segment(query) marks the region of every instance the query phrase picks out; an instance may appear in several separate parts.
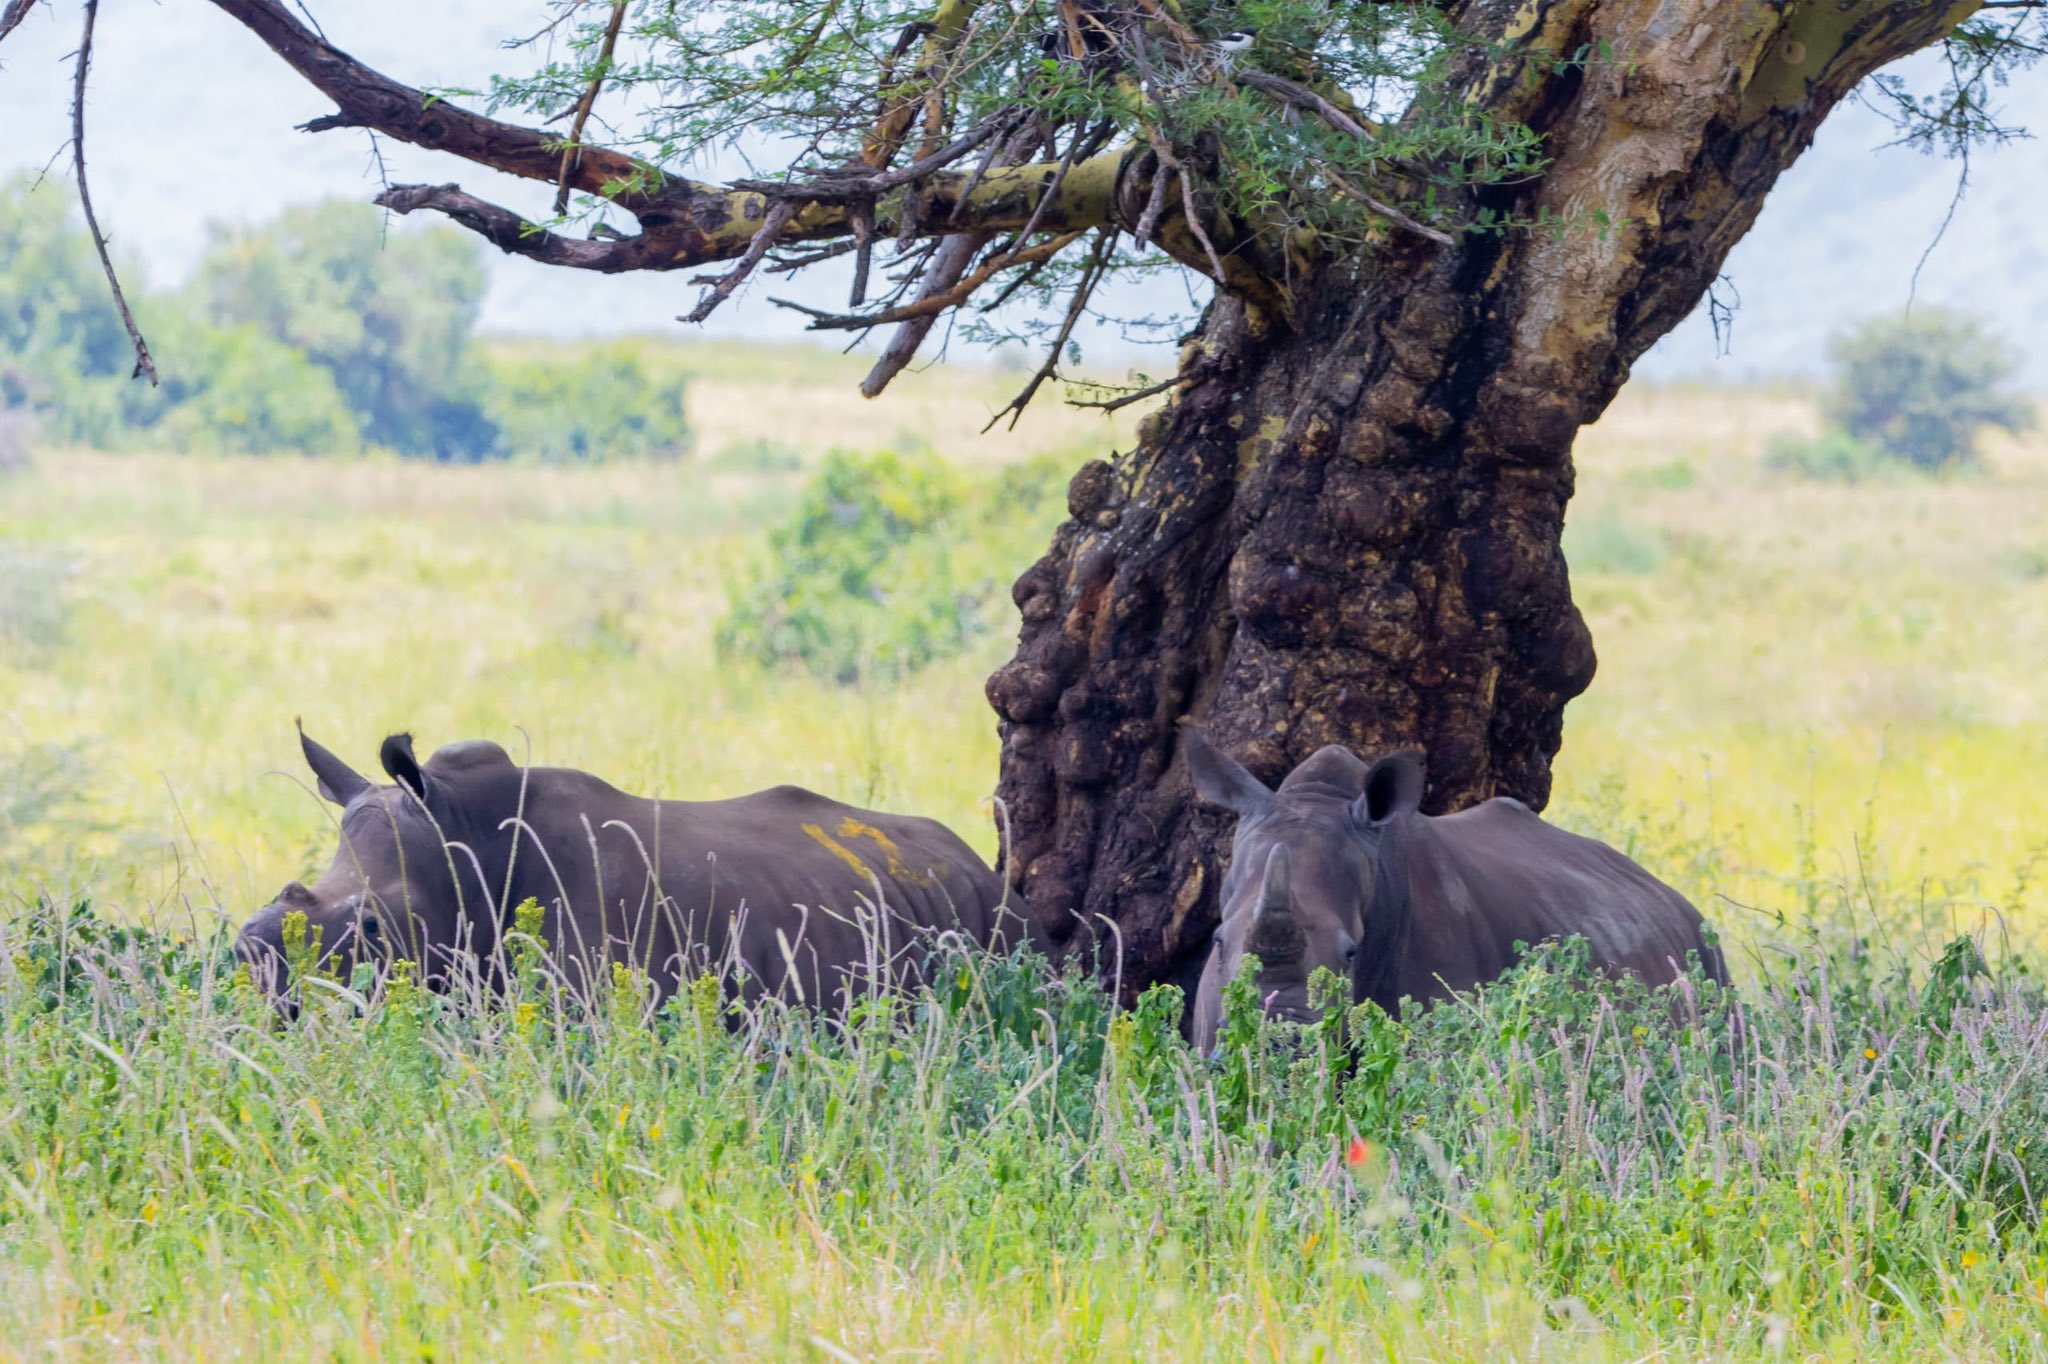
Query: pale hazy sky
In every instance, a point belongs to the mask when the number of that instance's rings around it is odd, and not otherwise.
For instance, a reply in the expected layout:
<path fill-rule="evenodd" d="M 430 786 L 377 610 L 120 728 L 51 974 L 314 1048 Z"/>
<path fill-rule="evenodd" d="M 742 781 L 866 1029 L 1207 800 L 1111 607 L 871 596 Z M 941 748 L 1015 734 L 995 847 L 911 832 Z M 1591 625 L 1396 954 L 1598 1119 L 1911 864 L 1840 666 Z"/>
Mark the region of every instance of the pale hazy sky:
<path fill-rule="evenodd" d="M 378 180 L 363 133 L 299 134 L 293 126 L 332 108 L 242 28 L 200 0 L 102 0 L 87 136 L 96 203 L 112 237 L 163 283 L 183 277 L 204 245 L 209 221 L 259 221 L 284 202 L 375 194 Z M 1904 307 L 1915 262 L 1937 231 L 1956 185 L 1956 163 L 1880 146 L 1888 132 L 1870 113 L 1846 108 L 1823 128 L 1814 147 L 1784 179 L 1727 268 L 1742 301 L 1730 356 L 1718 358 L 1707 319 L 1697 313 L 1639 364 L 1637 373 L 1665 378 L 1710 371 L 1727 378 L 1814 368 L 1832 331 L 1865 315 Z M 1985 314 L 2027 358 L 2030 384 L 2048 389 L 2048 258 L 2041 224 L 2048 221 L 2048 143 L 2025 140 L 1976 155 L 1969 192 L 1919 282 L 1917 299 Z M 498 42 L 533 29 L 542 7 L 517 0 L 308 0 L 332 39 L 371 65 L 418 86 L 471 86 L 508 61 Z M 497 259 L 485 322 L 497 330 L 572 335 L 628 330 L 684 332 L 675 319 L 697 296 L 681 275 L 607 277 Z M 69 54 L 76 48 L 78 11 L 72 0 L 38 8 L 0 51 L 0 176 L 45 163 L 64 149 L 69 131 Z M 550 191 L 386 140 L 383 153 L 393 181 L 460 181 L 469 191 L 541 215 Z M 765 301 L 770 292 L 830 305 L 843 300 L 843 284 L 822 282 L 798 289 L 778 277 L 732 299 L 705 329 L 711 336 L 796 337 L 802 322 Z M 2033 71 L 2004 93 L 2013 120 L 2048 131 L 2048 70 Z M 1121 302 L 1131 313 L 1186 304 L 1186 287 L 1158 281 L 1125 289 Z M 1083 340 L 1091 360 L 1171 365 L 1169 352 L 1136 353 L 1105 330 Z"/>

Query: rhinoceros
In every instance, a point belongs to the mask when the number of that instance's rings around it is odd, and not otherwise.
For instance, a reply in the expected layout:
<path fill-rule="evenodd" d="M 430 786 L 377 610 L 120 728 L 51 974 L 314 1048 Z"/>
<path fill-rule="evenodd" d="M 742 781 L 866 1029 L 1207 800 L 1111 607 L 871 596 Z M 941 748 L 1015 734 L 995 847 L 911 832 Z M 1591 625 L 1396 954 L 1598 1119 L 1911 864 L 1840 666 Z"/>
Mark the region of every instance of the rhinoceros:
<path fill-rule="evenodd" d="M 500 981 L 515 907 L 532 897 L 543 907 L 542 929 L 555 970 L 575 990 L 605 985 L 611 963 L 627 962 L 647 971 L 663 995 L 706 970 L 722 972 L 749 999 L 768 994 L 836 1009 L 876 985 L 914 986 L 936 939 L 948 933 L 975 945 L 1002 947 L 1022 939 L 1027 921 L 1006 902 L 1004 884 L 959 837 L 933 820 L 865 811 L 787 784 L 726 801 L 676 801 L 632 796 L 581 770 L 517 766 L 500 744 L 479 740 L 448 744 L 420 764 L 408 734 L 385 739 L 379 757 L 391 784 L 373 783 L 301 731 L 301 747 L 323 797 L 341 807 L 339 848 L 327 872 L 310 886 L 293 881 L 244 925 L 236 949 L 274 990 L 283 982 L 286 915 L 302 912 L 329 962 L 347 975 L 357 961 L 409 959 L 436 986 Z"/>
<path fill-rule="evenodd" d="M 1221 919 L 1199 982 L 1191 1028 L 1200 1047 L 1211 1047 L 1218 1029 L 1222 992 L 1249 952 L 1259 959 L 1257 989 L 1270 1015 L 1309 1020 L 1308 980 L 1319 966 L 1350 980 L 1353 998 L 1394 1012 L 1404 998 L 1434 1001 L 1494 978 L 1515 962 L 1516 946 L 1574 934 L 1587 940 L 1592 964 L 1611 974 L 1633 972 L 1652 984 L 1667 984 L 1686 971 L 1693 954 L 1709 977 L 1726 983 L 1725 963 L 1687 899 L 1614 848 L 1548 824 L 1519 800 L 1501 796 L 1441 818 L 1420 813 L 1425 771 L 1414 754 L 1394 754 L 1369 766 L 1341 745 L 1326 746 L 1304 761 L 1273 791 L 1190 724 L 1181 731 L 1194 789 L 1203 800 L 1238 814 L 1230 865 L 1221 892 Z"/>

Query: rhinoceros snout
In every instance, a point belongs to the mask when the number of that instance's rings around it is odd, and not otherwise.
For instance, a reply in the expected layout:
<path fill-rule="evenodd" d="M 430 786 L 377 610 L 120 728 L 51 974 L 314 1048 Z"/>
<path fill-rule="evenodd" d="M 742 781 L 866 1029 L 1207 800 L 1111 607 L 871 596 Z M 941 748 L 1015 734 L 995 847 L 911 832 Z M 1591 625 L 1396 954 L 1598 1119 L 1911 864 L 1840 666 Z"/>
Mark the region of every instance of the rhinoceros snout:
<path fill-rule="evenodd" d="M 235 949 L 237 955 L 249 968 L 254 982 L 269 993 L 276 994 L 282 990 L 288 968 L 283 938 L 283 923 L 287 908 L 281 900 L 265 907 L 251 917 L 236 936 Z"/>

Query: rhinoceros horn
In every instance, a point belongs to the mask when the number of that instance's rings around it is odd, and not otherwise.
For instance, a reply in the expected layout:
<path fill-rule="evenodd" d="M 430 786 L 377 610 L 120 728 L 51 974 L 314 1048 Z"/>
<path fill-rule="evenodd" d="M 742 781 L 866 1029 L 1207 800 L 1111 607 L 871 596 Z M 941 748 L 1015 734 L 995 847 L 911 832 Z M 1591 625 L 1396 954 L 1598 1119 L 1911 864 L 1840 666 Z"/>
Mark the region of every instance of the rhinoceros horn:
<path fill-rule="evenodd" d="M 1289 853 L 1285 844 L 1275 844 L 1268 855 L 1256 907 L 1248 947 L 1268 964 L 1299 959 L 1305 950 L 1305 933 L 1298 919 L 1292 897 Z"/>

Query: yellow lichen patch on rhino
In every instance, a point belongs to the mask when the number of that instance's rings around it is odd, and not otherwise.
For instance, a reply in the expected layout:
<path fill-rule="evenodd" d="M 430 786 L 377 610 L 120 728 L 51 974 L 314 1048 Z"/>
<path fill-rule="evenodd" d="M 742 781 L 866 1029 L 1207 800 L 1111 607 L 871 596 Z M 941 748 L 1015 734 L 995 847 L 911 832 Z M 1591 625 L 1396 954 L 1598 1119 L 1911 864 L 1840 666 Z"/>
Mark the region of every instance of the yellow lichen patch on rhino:
<path fill-rule="evenodd" d="M 885 833 L 874 826 L 849 816 L 843 819 L 834 832 L 842 839 L 868 838 L 884 854 L 891 878 L 922 886 L 929 884 L 935 879 L 943 879 L 950 869 L 946 864 L 936 864 L 924 869 L 914 868 L 905 861 L 899 845 Z"/>
<path fill-rule="evenodd" d="M 819 824 L 805 823 L 801 825 L 803 831 L 864 879 L 875 874 L 861 858 L 830 835 Z"/>

